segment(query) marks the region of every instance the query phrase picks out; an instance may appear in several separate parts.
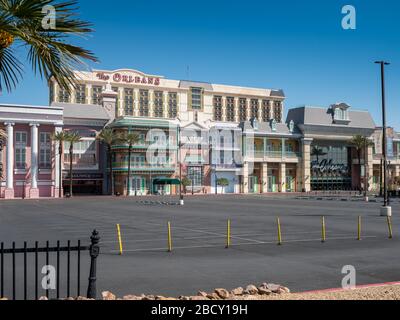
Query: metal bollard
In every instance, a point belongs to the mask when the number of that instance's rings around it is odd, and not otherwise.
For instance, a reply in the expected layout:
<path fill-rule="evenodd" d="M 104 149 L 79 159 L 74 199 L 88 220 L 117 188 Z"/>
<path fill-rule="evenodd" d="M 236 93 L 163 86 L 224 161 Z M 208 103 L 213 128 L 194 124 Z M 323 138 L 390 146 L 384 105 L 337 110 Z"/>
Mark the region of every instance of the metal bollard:
<path fill-rule="evenodd" d="M 322 240 L 320 240 L 324 243 L 326 240 L 326 229 L 325 218 L 323 215 L 322 220 Z"/>
<path fill-rule="evenodd" d="M 168 229 L 168 252 L 172 252 L 172 243 L 171 228 L 171 224 L 169 221 L 167 225 Z"/>
<path fill-rule="evenodd" d="M 228 219 L 227 224 L 227 233 L 226 244 L 226 248 L 229 248 L 231 245 L 231 221 L 232 220 Z"/>
<path fill-rule="evenodd" d="M 357 240 L 360 241 L 361 239 L 361 230 L 362 222 L 361 218 L 362 219 L 360 215 L 358 218 L 358 235 Z"/>
<path fill-rule="evenodd" d="M 277 220 L 278 234 L 278 245 L 282 245 L 282 240 L 281 227 L 280 220 L 278 216 Z"/>
<path fill-rule="evenodd" d="M 120 224 L 117 224 L 117 233 L 119 245 L 120 256 L 121 255 L 123 254 L 123 248 L 121 235 Z"/>
<path fill-rule="evenodd" d="M 96 299 L 97 294 L 96 285 L 96 268 L 97 258 L 100 252 L 99 242 L 100 240 L 99 233 L 95 230 L 94 230 L 91 236 L 91 244 L 89 250 L 90 258 L 91 256 L 90 271 L 89 279 L 87 294 L 87 298 L 94 299 Z"/>

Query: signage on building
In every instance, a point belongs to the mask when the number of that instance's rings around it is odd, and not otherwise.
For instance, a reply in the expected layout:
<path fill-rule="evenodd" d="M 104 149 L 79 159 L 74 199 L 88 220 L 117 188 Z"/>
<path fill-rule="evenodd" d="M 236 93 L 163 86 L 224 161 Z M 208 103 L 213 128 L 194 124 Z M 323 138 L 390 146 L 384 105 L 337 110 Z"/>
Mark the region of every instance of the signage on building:
<path fill-rule="evenodd" d="M 156 77 L 146 76 L 139 75 L 135 73 L 128 74 L 122 73 L 117 72 L 112 74 L 108 74 L 103 72 L 99 72 L 95 75 L 99 80 L 106 81 L 110 81 L 110 80 L 116 83 L 121 83 L 144 84 L 153 85 L 157 86 L 160 85 L 160 78 Z"/>
<path fill-rule="evenodd" d="M 73 180 L 99 180 L 103 179 L 103 174 L 101 173 L 73 173 L 72 176 Z M 64 174 L 64 179 L 70 179 L 70 175 L 67 173 L 68 174 Z"/>
<path fill-rule="evenodd" d="M 348 173 L 348 169 L 347 165 L 343 164 L 334 164 L 332 159 L 323 159 L 318 163 L 317 161 L 313 161 L 311 165 L 311 169 L 322 174 L 329 173 L 333 173 L 341 175 L 346 174 Z"/>

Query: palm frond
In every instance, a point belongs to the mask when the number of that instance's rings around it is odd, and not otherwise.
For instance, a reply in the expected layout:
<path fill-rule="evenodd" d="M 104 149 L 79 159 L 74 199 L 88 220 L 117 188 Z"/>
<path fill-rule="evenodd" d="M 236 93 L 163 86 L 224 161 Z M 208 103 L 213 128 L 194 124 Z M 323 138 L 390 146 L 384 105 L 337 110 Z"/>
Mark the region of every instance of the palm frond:
<path fill-rule="evenodd" d="M 19 60 L 15 56 L 11 48 L 0 49 L 0 93 L 6 88 L 8 92 L 12 91 L 16 86 L 19 80 L 22 76 L 22 70 L 23 72 L 22 66 Z"/>
<path fill-rule="evenodd" d="M 27 58 L 35 74 L 38 74 L 48 80 L 52 77 L 56 80 L 63 89 L 70 91 L 70 85 L 74 86 L 76 81 L 75 77 L 74 70 L 89 69 L 84 61 L 90 61 L 97 62 L 98 60 L 92 52 L 79 46 L 71 44 L 71 36 L 84 36 L 93 32 L 92 25 L 87 22 L 82 20 L 77 17 L 77 0 L 60 2 L 53 0 L 0 0 L 0 30 L 3 30 L 13 36 L 15 43 L 21 44 L 27 48 Z M 19 71 L 14 64 L 8 63 L 8 70 L 2 65 L 0 73 L 8 91 L 12 90 L 18 82 L 19 77 L 14 77 L 10 69 L 13 69 L 15 74 Z M 42 12 L 43 7 L 48 5 L 53 6 L 56 13 L 55 22 L 56 24 L 54 29 L 45 29 L 43 25 L 44 14 Z M 9 73 L 4 73 L 6 69 Z"/>

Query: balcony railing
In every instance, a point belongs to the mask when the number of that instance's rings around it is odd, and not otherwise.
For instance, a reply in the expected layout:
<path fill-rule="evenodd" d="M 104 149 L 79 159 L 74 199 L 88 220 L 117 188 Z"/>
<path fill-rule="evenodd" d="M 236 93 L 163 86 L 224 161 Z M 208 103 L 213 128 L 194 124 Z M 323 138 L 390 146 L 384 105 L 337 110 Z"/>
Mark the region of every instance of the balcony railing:
<path fill-rule="evenodd" d="M 153 145 L 154 147 L 158 146 L 154 143 L 156 142 L 152 142 L 144 141 L 145 142 L 140 142 L 136 144 L 132 145 L 132 149 L 146 149 L 150 146 Z M 177 144 L 175 143 L 170 143 L 166 142 L 168 143 L 161 143 L 159 144 L 159 148 L 172 149 L 177 149 Z M 126 144 L 118 144 L 112 146 L 112 149 L 127 149 L 130 147 Z"/>
<path fill-rule="evenodd" d="M 131 171 L 175 171 L 175 165 L 166 163 L 167 164 L 140 164 L 132 162 L 131 165 Z M 128 161 L 124 162 L 114 162 L 113 165 L 113 169 L 116 170 L 124 169 L 128 169 Z"/>
<path fill-rule="evenodd" d="M 251 151 L 253 150 L 248 150 L 247 152 L 247 156 L 254 156 L 254 158 L 262 158 L 266 157 L 273 158 L 283 158 L 281 157 L 290 158 L 297 158 L 301 157 L 301 153 L 299 152 L 291 151 L 287 151 L 283 152 L 278 150 L 271 150 L 263 151 L 257 150 Z"/>

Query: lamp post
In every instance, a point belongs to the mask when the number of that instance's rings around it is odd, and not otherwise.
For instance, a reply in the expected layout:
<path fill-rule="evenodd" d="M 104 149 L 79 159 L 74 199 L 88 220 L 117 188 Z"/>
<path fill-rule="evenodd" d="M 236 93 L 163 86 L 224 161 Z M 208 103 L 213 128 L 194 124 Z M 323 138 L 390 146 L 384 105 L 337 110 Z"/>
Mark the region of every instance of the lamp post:
<path fill-rule="evenodd" d="M 390 63 L 383 61 L 376 61 L 375 63 L 380 65 L 381 73 L 381 80 L 382 102 L 382 118 L 383 126 L 382 124 L 383 132 L 382 154 L 383 156 L 383 176 L 384 184 L 383 188 L 384 204 L 380 212 L 381 216 L 392 216 L 392 211 L 390 206 L 388 206 L 387 179 L 387 148 L 386 125 L 386 118 L 385 95 L 385 65 L 389 65 Z"/>
<path fill-rule="evenodd" d="M 364 198 L 367 203 L 369 201 L 368 194 L 369 183 L 368 176 L 368 157 L 367 155 L 368 151 L 368 147 L 367 140 L 365 140 L 364 151 Z"/>
<path fill-rule="evenodd" d="M 181 153 L 181 129 L 179 125 L 178 127 L 178 135 L 177 139 L 178 143 L 178 152 L 179 170 L 179 181 L 180 179 L 179 188 L 179 203 L 180 205 L 184 205 L 184 201 L 182 191 L 182 172 Z"/>

